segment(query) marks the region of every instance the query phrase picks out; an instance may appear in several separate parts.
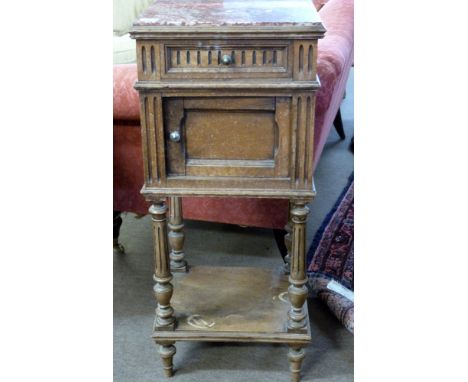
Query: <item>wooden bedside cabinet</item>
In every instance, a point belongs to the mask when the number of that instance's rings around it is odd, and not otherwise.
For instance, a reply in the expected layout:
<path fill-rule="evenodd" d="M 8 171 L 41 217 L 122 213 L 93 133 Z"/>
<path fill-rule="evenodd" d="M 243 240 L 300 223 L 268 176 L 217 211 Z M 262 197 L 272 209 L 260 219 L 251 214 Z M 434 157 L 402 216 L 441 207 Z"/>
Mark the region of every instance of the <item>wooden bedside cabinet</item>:
<path fill-rule="evenodd" d="M 153 338 L 158 343 L 166 374 L 172 376 L 175 342 L 182 340 L 267 342 L 288 343 L 292 380 L 298 382 L 305 346 L 311 340 L 308 322 L 305 259 L 307 204 L 315 196 L 312 175 L 315 94 L 320 84 L 316 74 L 317 39 L 323 37 L 325 31 L 311 0 L 280 1 L 212 0 L 158 0 L 144 12 L 134 24 L 131 34 L 137 41 L 138 81 L 135 86 L 140 94 L 145 177 L 142 193 L 150 202 L 155 245 L 154 292 L 157 304 Z M 188 267 L 185 259 L 181 196 L 215 196 L 285 198 L 290 200 L 290 232 L 285 239 L 288 247 L 290 268 L 282 271 L 243 267 Z M 170 213 L 167 219 L 166 197 L 170 199 Z"/>

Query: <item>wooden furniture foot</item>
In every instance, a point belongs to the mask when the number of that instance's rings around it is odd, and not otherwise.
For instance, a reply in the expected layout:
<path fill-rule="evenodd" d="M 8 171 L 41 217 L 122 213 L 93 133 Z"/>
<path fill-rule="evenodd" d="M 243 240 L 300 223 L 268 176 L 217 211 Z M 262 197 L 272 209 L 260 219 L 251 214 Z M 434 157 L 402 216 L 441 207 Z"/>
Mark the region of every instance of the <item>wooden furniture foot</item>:
<path fill-rule="evenodd" d="M 151 205 L 148 212 L 152 215 L 154 246 L 154 274 L 153 278 L 155 282 L 154 291 L 154 295 L 157 301 L 156 316 L 154 324 L 154 330 L 174 330 L 175 324 L 174 310 L 170 303 L 173 292 L 173 287 L 171 283 L 172 277 L 169 265 L 170 262 L 167 241 L 167 225 L 166 220 L 167 208 L 164 200 L 159 200 Z"/>
<path fill-rule="evenodd" d="M 308 294 L 308 290 L 306 286 L 307 282 L 306 265 L 306 223 L 309 211 L 305 201 L 301 200 L 292 202 L 291 214 L 292 232 L 291 255 L 291 268 L 289 278 L 290 285 L 288 289 L 288 294 L 291 307 L 288 313 L 288 331 L 295 332 L 301 332 L 306 331 L 307 324 L 306 319 L 307 315 L 303 308 L 305 302 Z"/>
<path fill-rule="evenodd" d="M 173 358 L 176 353 L 176 347 L 174 346 L 174 342 L 157 342 L 159 345 L 158 353 L 160 354 L 163 365 L 164 371 L 166 377 L 172 377 L 174 372 L 173 369 Z"/>
<path fill-rule="evenodd" d="M 120 229 L 122 224 L 121 211 L 113 211 L 113 247 L 114 253 L 123 254 L 125 253 L 124 247 L 119 243 L 118 238 L 119 240 Z"/>
<path fill-rule="evenodd" d="M 288 345 L 290 346 L 288 354 L 288 359 L 290 364 L 291 382 L 300 382 L 300 377 L 302 362 L 305 356 L 305 350 L 299 346 L 295 345 Z"/>
<path fill-rule="evenodd" d="M 185 236 L 183 230 L 184 227 L 182 215 L 182 202 L 180 197 L 170 197 L 170 215 L 168 225 L 169 231 L 168 238 L 171 249 L 170 256 L 170 268 L 172 272 L 187 272 L 187 263 L 185 260 L 184 243 Z"/>

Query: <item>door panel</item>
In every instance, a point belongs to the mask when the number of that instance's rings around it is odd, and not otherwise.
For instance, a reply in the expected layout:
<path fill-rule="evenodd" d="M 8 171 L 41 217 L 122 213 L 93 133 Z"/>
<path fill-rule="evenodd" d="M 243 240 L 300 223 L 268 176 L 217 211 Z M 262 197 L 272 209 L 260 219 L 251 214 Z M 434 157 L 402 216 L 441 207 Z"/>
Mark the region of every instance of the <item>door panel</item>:
<path fill-rule="evenodd" d="M 276 129 L 273 111 L 245 111 L 241 112 L 226 110 L 207 111 L 203 110 L 187 110 L 185 122 L 186 140 L 186 159 L 193 159 L 256 160 L 273 159 L 274 146 Z"/>
<path fill-rule="evenodd" d="M 184 176 L 257 177 L 289 177 L 290 131 L 290 99 L 286 97 L 277 98 L 273 97 L 208 97 L 206 98 L 168 98 L 164 99 L 165 117 L 166 156 L 168 176 Z M 181 140 L 174 142 L 170 137 L 176 131 Z"/>

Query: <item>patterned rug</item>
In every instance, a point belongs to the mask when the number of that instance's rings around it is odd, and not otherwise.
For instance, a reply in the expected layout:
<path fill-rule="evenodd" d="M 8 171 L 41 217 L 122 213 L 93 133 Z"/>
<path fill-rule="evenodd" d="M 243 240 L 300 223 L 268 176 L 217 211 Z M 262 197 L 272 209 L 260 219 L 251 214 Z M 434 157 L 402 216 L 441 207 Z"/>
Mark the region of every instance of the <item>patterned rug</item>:
<path fill-rule="evenodd" d="M 315 236 L 307 256 L 307 266 L 311 290 L 316 293 L 318 297 L 325 301 L 331 310 L 349 331 L 354 333 L 354 206 L 354 182 L 352 174 L 348 184 L 345 188 Z"/>

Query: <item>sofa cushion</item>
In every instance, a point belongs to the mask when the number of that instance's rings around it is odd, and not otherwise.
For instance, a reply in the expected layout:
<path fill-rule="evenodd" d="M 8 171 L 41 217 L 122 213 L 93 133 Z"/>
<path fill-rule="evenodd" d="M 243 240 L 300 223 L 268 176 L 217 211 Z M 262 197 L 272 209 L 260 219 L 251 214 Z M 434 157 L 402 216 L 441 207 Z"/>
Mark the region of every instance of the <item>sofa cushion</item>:
<path fill-rule="evenodd" d="M 119 121 L 128 120 L 139 121 L 140 118 L 139 113 L 139 97 L 138 92 L 134 89 L 134 85 L 137 80 L 137 73 L 136 64 L 122 64 L 113 66 L 113 119 Z"/>
<path fill-rule="evenodd" d="M 313 0 L 313 3 L 317 11 L 318 11 L 330 0 Z"/>
<path fill-rule="evenodd" d="M 336 85 L 346 67 L 347 62 L 352 55 L 354 43 L 354 30 L 353 26 L 354 20 L 354 0 L 331 0 L 321 9 L 320 16 L 323 23 L 327 30 L 325 39 L 319 40 L 318 47 L 317 68 L 319 77 L 322 84 L 317 97 L 317 114 L 324 113 L 329 106 L 330 100 Z"/>
<path fill-rule="evenodd" d="M 278 229 L 283 229 L 288 219 L 288 200 L 284 199 L 241 198 L 227 198 L 219 197 L 213 198 L 205 197 L 201 198 L 191 197 L 184 197 L 182 200 L 184 218 L 193 220 L 208 221 L 232 224 L 236 224 L 245 226 Z"/>
<path fill-rule="evenodd" d="M 141 146 L 141 131 L 139 121 L 134 121 L 134 124 L 128 122 L 121 124 L 114 122 L 113 129 L 113 209 L 119 211 L 129 211 L 142 215 L 147 214 L 149 205 L 140 193 L 140 190 L 144 182 L 143 163 L 143 158 Z"/>
<path fill-rule="evenodd" d="M 127 64 L 136 62 L 136 41 L 130 37 L 128 33 L 122 36 L 114 35 L 113 40 L 113 64 Z"/>
<path fill-rule="evenodd" d="M 354 0 L 330 0 L 321 8 L 320 15 L 323 23 L 327 30 L 325 38 L 318 41 L 317 72 L 322 85 L 317 94 L 315 127 L 314 148 L 314 170 L 317 165 L 335 117 L 342 100 L 350 68 L 353 62 L 354 32 Z"/>
<path fill-rule="evenodd" d="M 129 32 L 134 20 L 151 4 L 156 0 L 113 0 L 113 30 L 115 35 L 121 36 Z"/>

